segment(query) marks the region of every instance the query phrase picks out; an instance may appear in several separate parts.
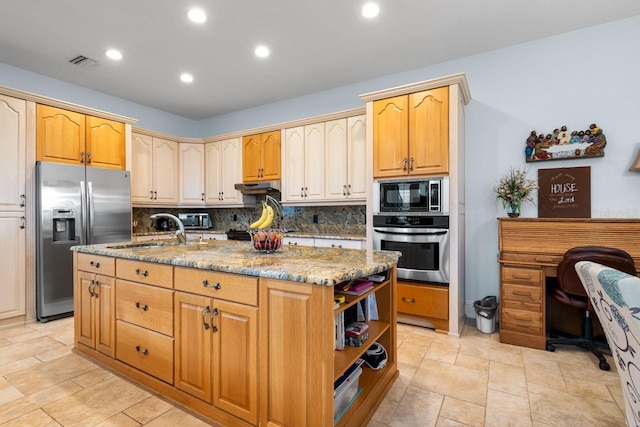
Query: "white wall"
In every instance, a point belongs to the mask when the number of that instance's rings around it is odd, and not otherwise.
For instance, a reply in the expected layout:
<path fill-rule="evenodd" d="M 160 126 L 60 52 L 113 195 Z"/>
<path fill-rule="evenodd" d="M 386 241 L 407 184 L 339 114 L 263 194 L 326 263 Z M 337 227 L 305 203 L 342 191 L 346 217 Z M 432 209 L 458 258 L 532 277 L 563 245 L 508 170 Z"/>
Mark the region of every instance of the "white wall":
<path fill-rule="evenodd" d="M 196 122 L 79 87 L 0 64 L 0 84 L 136 118 L 142 127 L 181 136 L 210 136 L 363 106 L 358 94 L 462 72 L 467 73 L 472 99 L 466 110 L 467 222 L 466 284 L 467 315 L 475 316 L 471 302 L 487 295 L 498 295 L 499 288 L 497 256 L 497 217 L 504 216 L 504 210 L 492 190 L 499 178 L 511 167 L 529 167 L 531 178 L 536 178 L 538 169 L 591 165 L 592 217 L 640 217 L 640 172 L 626 172 L 640 147 L 640 134 L 636 126 L 640 119 L 640 85 L 635 78 L 640 70 L 640 59 L 637 48 L 640 44 L 640 15 L 628 19 L 441 64 L 398 74 Z M 525 139 L 532 130 L 548 133 L 564 124 L 571 130 L 586 129 L 594 121 L 602 128 L 608 140 L 605 158 L 570 160 L 526 164 L 524 160 Z M 530 204 L 523 206 L 523 217 L 537 217 L 537 208 Z"/>

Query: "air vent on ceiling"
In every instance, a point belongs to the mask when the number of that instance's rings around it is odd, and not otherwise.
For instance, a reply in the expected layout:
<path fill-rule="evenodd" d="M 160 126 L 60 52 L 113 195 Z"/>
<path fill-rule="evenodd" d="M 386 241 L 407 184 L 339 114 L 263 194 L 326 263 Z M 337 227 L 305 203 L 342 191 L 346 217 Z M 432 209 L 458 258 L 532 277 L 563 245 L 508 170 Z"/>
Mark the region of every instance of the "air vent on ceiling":
<path fill-rule="evenodd" d="M 98 62 L 90 58 L 83 55 L 79 55 L 68 62 L 71 63 L 71 64 L 82 68 L 88 68 L 93 67 L 98 65 Z"/>

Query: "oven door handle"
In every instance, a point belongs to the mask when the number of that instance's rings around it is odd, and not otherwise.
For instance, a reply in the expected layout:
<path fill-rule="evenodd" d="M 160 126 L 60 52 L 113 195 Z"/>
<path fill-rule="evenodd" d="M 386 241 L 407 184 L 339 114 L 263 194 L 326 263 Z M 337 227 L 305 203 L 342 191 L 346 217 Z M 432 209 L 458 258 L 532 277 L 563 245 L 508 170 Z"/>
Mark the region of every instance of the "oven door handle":
<path fill-rule="evenodd" d="M 431 235 L 429 236 L 446 235 L 448 232 L 448 230 L 431 232 L 427 232 L 417 231 L 409 229 L 409 231 L 401 231 L 403 232 L 394 231 L 391 229 L 382 229 L 378 228 L 378 229 L 374 228 L 373 231 L 380 233 L 394 235 L 409 235 L 422 236 Z"/>

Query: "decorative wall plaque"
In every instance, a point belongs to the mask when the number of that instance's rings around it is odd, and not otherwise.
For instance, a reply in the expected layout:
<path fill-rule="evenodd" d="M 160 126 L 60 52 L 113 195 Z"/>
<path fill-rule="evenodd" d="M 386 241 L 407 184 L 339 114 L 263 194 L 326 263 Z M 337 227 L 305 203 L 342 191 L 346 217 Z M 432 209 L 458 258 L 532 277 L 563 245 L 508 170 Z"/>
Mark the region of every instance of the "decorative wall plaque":
<path fill-rule="evenodd" d="M 538 169 L 538 217 L 543 218 L 591 218 L 590 198 L 591 194 L 590 183 L 590 166 L 584 167 L 545 169 Z"/>
<path fill-rule="evenodd" d="M 556 129 L 551 133 L 543 133 L 538 134 L 533 130 L 526 141 L 525 154 L 527 162 L 592 157 L 603 157 L 606 144 L 606 139 L 601 128 L 597 127 L 596 124 L 591 124 L 587 130 L 575 131 L 569 132 L 566 126 Z"/>

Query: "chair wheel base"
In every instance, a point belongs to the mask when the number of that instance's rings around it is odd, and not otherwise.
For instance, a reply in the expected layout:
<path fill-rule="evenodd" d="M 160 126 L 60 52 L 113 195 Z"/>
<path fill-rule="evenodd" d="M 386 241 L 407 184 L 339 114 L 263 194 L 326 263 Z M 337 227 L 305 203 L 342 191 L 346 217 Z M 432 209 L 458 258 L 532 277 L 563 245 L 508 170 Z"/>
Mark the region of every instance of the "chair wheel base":
<path fill-rule="evenodd" d="M 610 365 L 605 361 L 600 361 L 599 363 L 599 367 L 601 370 L 608 371 L 610 370 Z"/>
<path fill-rule="evenodd" d="M 546 346 L 546 350 L 550 352 L 555 352 L 556 349 L 554 345 L 550 344 L 547 344 Z"/>

